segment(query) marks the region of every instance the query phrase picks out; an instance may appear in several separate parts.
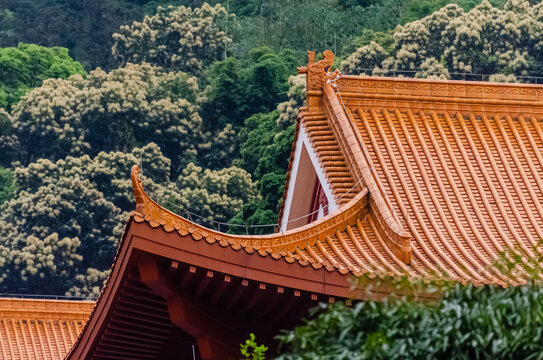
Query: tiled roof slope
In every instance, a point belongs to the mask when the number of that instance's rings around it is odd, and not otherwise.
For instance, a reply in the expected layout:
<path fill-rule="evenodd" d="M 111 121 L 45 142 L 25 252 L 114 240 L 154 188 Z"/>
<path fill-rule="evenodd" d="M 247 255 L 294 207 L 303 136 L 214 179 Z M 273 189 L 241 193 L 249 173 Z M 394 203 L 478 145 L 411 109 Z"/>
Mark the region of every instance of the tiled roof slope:
<path fill-rule="evenodd" d="M 539 86 L 425 80 L 374 78 L 346 76 L 338 80 L 338 87 L 346 106 L 346 118 L 354 123 L 383 187 L 386 196 L 412 236 L 412 256 L 410 265 L 419 274 L 444 273 L 455 279 L 477 283 L 516 284 L 523 281 L 522 275 L 503 274 L 494 265 L 504 252 L 520 256 L 526 267 L 530 267 L 530 259 L 540 258 L 538 244 L 543 235 L 543 87 Z"/>
<path fill-rule="evenodd" d="M 397 258 L 383 242 L 388 235 L 380 220 L 371 214 L 366 190 L 361 192 L 336 212 L 303 227 L 275 234 L 255 236 L 227 234 L 203 227 L 165 209 L 152 200 L 145 192 L 139 177 L 139 168 L 135 165 L 132 170 L 132 178 L 137 205 L 137 210 L 131 214 L 136 222 L 147 222 L 152 228 L 161 227 L 167 232 L 176 232 L 182 237 L 189 235 L 195 241 L 205 241 L 210 244 L 218 243 L 222 246 L 252 254 L 257 253 L 262 257 L 270 256 L 275 259 L 298 264 L 305 267 L 310 266 L 317 270 L 324 268 L 328 271 L 338 271 L 343 274 L 361 275 L 366 273 L 371 277 L 385 275 L 410 275 L 415 276 L 416 272 Z"/>
<path fill-rule="evenodd" d="M 68 352 L 82 330 L 94 305 L 95 302 L 81 301 L 21 299 L 6 298 L 0 300 L 0 358 L 13 360 L 48 359 L 63 359 Z"/>
<path fill-rule="evenodd" d="M 325 115 L 323 111 L 311 113 L 303 110 L 300 113 L 300 123 L 305 129 L 307 133 L 313 149 L 317 155 L 319 162 L 324 173 L 335 200 L 341 205 L 345 204 L 357 194 L 351 190 L 355 184 L 353 178 L 341 153 L 333 132 L 329 125 Z"/>
<path fill-rule="evenodd" d="M 226 234 L 202 227 L 161 207 L 144 192 L 137 167 L 133 168 L 132 177 L 137 206 L 131 217 L 137 222 L 147 222 L 152 228 L 161 227 L 167 232 L 177 232 L 182 237 L 214 244 L 304 266 L 357 275 L 364 273 L 451 278 L 462 282 L 508 284 L 519 284 L 525 280 L 523 270 L 502 272 L 495 264 L 504 254 L 518 256 L 528 269 L 540 251 L 538 241 L 543 235 L 543 136 L 542 132 L 543 104 L 543 86 L 408 79 L 372 78 L 326 74 L 321 67 L 329 68 L 331 54 L 325 55 L 325 59 L 308 65 L 308 106 L 301 110 L 298 126 L 306 126 L 325 172 L 331 173 L 335 165 L 341 168 L 331 182 L 339 190 L 355 183 L 357 194 L 336 212 L 305 226 L 285 232 L 262 236 L 247 236 Z"/>

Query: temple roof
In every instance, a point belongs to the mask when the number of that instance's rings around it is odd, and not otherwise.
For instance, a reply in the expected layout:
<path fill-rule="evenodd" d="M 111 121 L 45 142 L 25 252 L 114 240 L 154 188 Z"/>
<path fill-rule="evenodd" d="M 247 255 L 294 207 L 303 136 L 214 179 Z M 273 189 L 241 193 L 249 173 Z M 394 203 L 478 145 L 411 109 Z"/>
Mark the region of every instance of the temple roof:
<path fill-rule="evenodd" d="M 535 85 L 413 79 L 376 78 L 325 73 L 323 68 L 329 66 L 334 57 L 328 53 L 323 60 L 300 70 L 308 74 L 308 106 L 301 109 L 297 124 L 306 128 L 313 148 L 336 198 L 341 200 L 338 211 L 301 228 L 264 236 L 247 236 L 226 234 L 202 227 L 164 209 L 146 195 L 140 182 L 137 167 L 132 174 L 139 211 L 133 216 L 136 222 L 146 221 L 153 227 L 162 226 L 166 232 L 176 231 L 181 235 L 231 248 L 309 266 L 347 274 L 378 273 L 427 277 L 444 276 L 461 282 L 511 284 L 523 283 L 523 274 L 504 274 L 494 265 L 505 253 L 519 257 L 527 268 L 541 250 L 536 246 L 543 235 L 543 180 L 543 137 L 542 133 L 543 87 Z"/>
<path fill-rule="evenodd" d="M 24 299 L 5 298 L 0 300 L 0 358 L 16 360 L 45 359 L 62 359 L 68 352 L 82 330 L 94 305 L 94 302 L 82 301 L 50 300 Z"/>
<path fill-rule="evenodd" d="M 173 213 L 157 204 L 145 193 L 139 177 L 139 167 L 133 166 L 132 177 L 139 208 L 132 216 L 136 223 L 147 222 L 152 228 L 161 227 L 167 232 L 173 232 L 184 237 L 188 235 L 194 241 L 204 241 L 209 244 L 217 243 L 223 247 L 228 247 L 234 250 L 262 256 L 291 263 L 295 262 L 304 267 L 310 266 L 315 269 L 323 268 L 329 271 L 337 271 L 342 274 L 361 275 L 365 273 L 393 276 L 415 274 L 412 270 L 393 255 L 384 244 L 380 231 L 380 225 L 375 223 L 368 214 L 369 207 L 367 190 L 360 192 L 336 213 L 327 216 L 305 226 L 284 232 L 267 235 L 236 235 L 223 233 L 201 226 Z"/>
<path fill-rule="evenodd" d="M 446 278 L 464 283 L 514 285 L 526 282 L 527 272 L 541 257 L 539 241 L 543 236 L 543 86 L 534 85 L 351 76 L 329 71 L 333 63 L 333 53 L 326 51 L 323 60 L 315 62 L 311 53 L 309 65 L 298 70 L 307 74 L 307 106 L 300 110 L 295 137 L 304 129 L 339 207 L 335 212 L 302 227 L 274 234 L 253 236 L 227 234 L 203 227 L 165 209 L 145 193 L 137 165 L 132 168 L 132 182 L 137 205 L 128 222 L 109 278 L 85 329 L 69 355 L 70 359 L 85 359 L 93 354 L 116 359 L 119 351 L 128 351 L 132 348 L 116 339 L 129 336 L 136 345 L 144 340 L 156 326 L 177 326 L 196 339 L 204 358 L 217 359 L 199 327 L 219 308 L 217 327 L 208 331 L 212 339 L 222 339 L 232 325 L 248 320 L 247 326 L 270 330 L 284 325 L 274 313 L 294 319 L 295 310 L 283 310 L 286 303 L 290 309 L 307 309 L 314 301 L 387 296 L 387 288 L 372 289 L 373 293 L 351 291 L 348 278 L 365 274 L 370 278 L 389 276 L 406 276 L 410 278 Z M 146 307 L 160 307 L 138 334 L 125 334 L 126 326 L 111 330 L 106 326 L 111 320 L 133 325 L 141 311 L 127 305 L 139 299 L 150 299 L 153 293 L 165 300 L 153 299 Z M 498 265 L 502 259 L 520 259 L 521 264 L 512 271 Z M 174 336 L 168 332 L 156 344 L 157 352 Z M 238 340 L 230 338 L 229 343 L 231 353 L 237 352 Z M 201 318 L 182 317 L 196 310 Z M 234 320 L 227 318 L 232 312 L 240 316 Z"/>

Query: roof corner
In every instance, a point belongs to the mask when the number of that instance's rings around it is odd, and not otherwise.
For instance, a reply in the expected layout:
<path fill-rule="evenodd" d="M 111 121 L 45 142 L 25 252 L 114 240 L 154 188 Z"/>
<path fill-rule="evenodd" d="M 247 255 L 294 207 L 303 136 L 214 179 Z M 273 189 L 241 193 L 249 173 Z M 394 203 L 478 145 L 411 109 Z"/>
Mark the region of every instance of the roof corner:
<path fill-rule="evenodd" d="M 302 67 L 298 67 L 298 74 L 306 74 L 306 80 L 307 96 L 306 100 L 309 112 L 321 109 L 322 103 L 322 89 L 329 79 L 332 79 L 338 75 L 340 71 L 336 70 L 333 73 L 331 70 L 333 66 L 335 57 L 332 51 L 326 49 L 323 53 L 323 59 L 315 62 L 315 51 L 308 51 L 308 64 Z"/>
<path fill-rule="evenodd" d="M 133 165 L 131 171 L 131 177 L 133 189 L 134 196 L 136 201 L 136 207 L 135 211 L 140 217 L 145 217 L 145 210 L 144 191 L 140 177 L 139 178 L 140 173 L 140 169 L 138 165 Z"/>

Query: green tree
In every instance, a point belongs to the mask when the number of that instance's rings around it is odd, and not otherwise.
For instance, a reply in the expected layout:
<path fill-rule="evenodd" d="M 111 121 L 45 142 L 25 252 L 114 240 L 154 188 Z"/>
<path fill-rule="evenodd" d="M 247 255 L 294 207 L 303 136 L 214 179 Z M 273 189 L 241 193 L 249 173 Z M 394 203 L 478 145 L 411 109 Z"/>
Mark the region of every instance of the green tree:
<path fill-rule="evenodd" d="M 252 50 L 248 59 L 243 61 L 232 58 L 214 64 L 208 73 L 209 85 L 205 88 L 206 100 L 203 106 L 203 113 L 207 129 L 223 128 L 226 124 L 232 124 L 234 129 L 240 129 L 244 124 L 245 119 L 253 114 L 272 111 L 281 102 L 287 99 L 287 92 L 289 88 L 288 79 L 295 71 L 296 66 L 292 51 L 286 50 L 276 53 L 267 47 L 260 47 Z"/>
<path fill-rule="evenodd" d="M 155 15 L 145 17 L 142 22 L 137 22 L 120 27 L 120 33 L 113 34 L 114 42 L 112 52 L 118 64 L 123 65 L 130 62 L 135 63 L 148 62 L 168 70 L 185 71 L 197 74 L 201 72 L 204 67 L 224 55 L 225 49 L 231 42 L 231 38 L 225 33 L 224 29 L 226 22 L 230 16 L 220 4 L 212 7 L 205 2 L 202 7 L 193 9 L 189 7 L 159 7 Z"/>
<path fill-rule="evenodd" d="M 11 117 L 8 112 L 1 108 L 0 109 L 0 154 L 3 154 L 0 158 L 0 166 L 8 167 L 15 159 L 20 148 L 19 142 L 12 125 L 12 121 Z"/>
<path fill-rule="evenodd" d="M 241 354 L 245 359 L 250 360 L 265 360 L 265 354 L 268 349 L 265 345 L 257 345 L 256 340 L 255 334 L 251 333 L 250 338 L 245 341 L 245 343 L 240 345 L 240 350 Z"/>
<path fill-rule="evenodd" d="M 298 1 L 278 0 L 280 1 L 266 0 L 260 2 L 251 15 L 240 18 L 240 25 L 235 34 L 234 52 L 237 57 L 245 58 L 255 46 L 267 46 L 278 52 L 284 49 L 294 49 L 298 65 L 307 60 L 307 50 L 323 51 L 330 48 L 337 56 L 341 55 L 343 45 L 348 43 L 365 28 L 382 31 L 396 26 L 399 22 L 402 12 L 404 1 L 381 1 L 368 7 L 356 6 L 344 6 L 336 1 L 314 1 L 308 0 Z"/>
<path fill-rule="evenodd" d="M 12 42 L 15 37 L 14 25 L 15 21 L 13 12 L 7 9 L 2 9 L 4 10 L 0 10 L 0 38 L 3 39 L 3 42 Z"/>
<path fill-rule="evenodd" d="M 288 80 L 295 68 L 291 51 L 284 50 L 278 54 L 266 47 L 253 49 L 250 58 L 243 61 L 232 58 L 215 63 L 207 73 L 209 84 L 205 90 L 205 99 L 203 103 L 201 112 L 208 141 L 201 144 L 198 158 L 201 164 L 213 169 L 230 166 L 239 159 L 239 152 L 245 119 L 255 113 L 272 111 L 282 101 L 287 99 L 289 86 Z"/>
<path fill-rule="evenodd" d="M 9 200 L 15 196 L 17 190 L 17 186 L 16 186 L 14 177 L 11 171 L 7 169 L 0 167 L 0 207 L 4 201 Z"/>
<path fill-rule="evenodd" d="M 0 6 L 4 12 L 8 11 L 11 17 L 9 21 L 3 21 L 0 15 L 0 32 L 10 31 L 14 36 L 6 37 L 0 36 L 0 47 L 16 46 L 20 42 L 38 44 L 49 47 L 58 46 L 68 48 L 71 56 L 81 62 L 87 70 L 99 67 L 110 69 L 114 64 L 110 50 L 113 44 L 112 34 L 123 24 L 137 19 L 142 16 L 142 8 L 129 0 L 98 0 L 94 1 L 60 0 L 49 1 L 35 0 L 3 0 Z"/>
<path fill-rule="evenodd" d="M 330 306 L 323 305 L 313 310 L 313 317 L 291 331 L 285 332 L 278 337 L 281 342 L 279 359 L 388 359 L 538 359 L 543 351 L 543 289 L 540 284 L 531 284 L 515 287 L 502 288 L 491 286 L 458 285 L 444 289 L 444 298 L 433 303 L 427 303 L 401 298 L 389 298 L 384 301 L 365 301 L 348 308 L 341 302 Z"/>
<path fill-rule="evenodd" d="M 248 118 L 245 122 L 245 127 L 239 132 L 242 141 L 240 165 L 257 179 L 257 186 L 260 196 L 252 202 L 246 203 L 230 222 L 241 225 L 259 225 L 276 223 L 286 179 L 286 174 L 294 137 L 295 121 L 299 108 L 305 102 L 305 76 L 290 76 L 289 83 L 288 100 L 279 104 L 276 110 L 269 113 L 259 113 Z M 257 234 L 273 233 L 274 227 L 266 227 L 252 228 L 251 232 Z M 241 233 L 246 232 L 245 227 L 232 227 L 229 231 Z"/>
<path fill-rule="evenodd" d="M 24 95 L 31 89 L 40 86 L 46 78 L 67 78 L 74 74 L 86 75 L 85 71 L 80 63 L 73 60 L 68 54 L 68 49 L 58 47 L 48 48 L 32 44 L 25 44 L 21 43 L 16 47 L 0 48 L 0 106 L 9 110 Z"/>
<path fill-rule="evenodd" d="M 289 88 L 288 82 L 289 76 L 295 74 L 296 63 L 293 52 L 289 50 L 283 50 L 277 54 L 267 47 L 254 48 L 250 53 L 250 65 L 247 69 L 247 79 L 248 91 L 250 95 L 249 104 L 251 114 L 270 111 L 274 109 L 278 103 L 287 99 L 287 92 Z"/>
<path fill-rule="evenodd" d="M 243 66 L 240 61 L 234 58 L 228 58 L 228 59 L 214 63 L 207 74 L 207 78 L 210 84 L 205 88 L 206 98 L 203 108 L 205 127 L 210 130 L 221 128 L 229 124 L 233 124 L 238 128 L 242 125 L 244 120 L 249 112 L 249 105 L 247 101 L 250 95 L 248 91 Z"/>

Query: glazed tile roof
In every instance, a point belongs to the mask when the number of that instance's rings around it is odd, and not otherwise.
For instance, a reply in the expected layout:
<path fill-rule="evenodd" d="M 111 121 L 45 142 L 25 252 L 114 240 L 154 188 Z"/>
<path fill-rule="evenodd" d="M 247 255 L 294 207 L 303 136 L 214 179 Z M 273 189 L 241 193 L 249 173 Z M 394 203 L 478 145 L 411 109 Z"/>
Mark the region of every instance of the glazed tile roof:
<path fill-rule="evenodd" d="M 298 119 L 298 130 L 304 126 L 336 200 L 357 184 L 355 191 L 341 199 L 339 210 L 309 225 L 282 233 L 263 236 L 237 236 L 218 233 L 194 224 L 163 209 L 140 191 L 142 200 L 136 221 L 148 221 L 153 227 L 163 226 L 166 231 L 177 231 L 183 236 L 190 233 L 195 240 L 205 238 L 209 243 L 218 242 L 222 245 L 307 266 L 358 275 L 363 273 L 451 278 L 463 282 L 509 284 L 515 285 L 525 280 L 523 269 L 505 275 L 495 264 L 505 253 L 520 258 L 526 269 L 540 256 L 539 239 L 543 238 L 543 132 L 543 86 L 409 79 L 373 78 L 326 74 L 320 68 L 328 61 L 326 57 L 317 68 L 308 66 L 308 106 L 301 109 Z"/>
<path fill-rule="evenodd" d="M 310 113 L 303 111 L 300 114 L 300 123 L 306 130 L 312 147 L 317 155 L 321 168 L 324 173 L 335 200 L 337 200 L 340 206 L 346 203 L 356 195 L 356 193 L 348 191 L 353 188 L 355 183 L 346 163 L 340 152 L 339 146 L 323 112 Z"/>
<path fill-rule="evenodd" d="M 518 274 L 503 274 L 495 265 L 504 253 L 520 257 L 525 268 L 533 267 L 533 260 L 542 258 L 539 242 L 543 237 L 543 142 L 542 123 L 543 87 L 531 85 L 401 79 L 371 78 L 346 76 L 338 81 L 338 89 L 345 99 L 345 120 L 353 123 L 367 152 L 371 163 L 383 187 L 383 192 L 411 236 L 412 255 L 410 265 L 416 272 L 422 274 L 443 273 L 454 279 L 479 283 L 517 284 L 524 281 L 521 268 Z"/>
<path fill-rule="evenodd" d="M 539 122 L 534 116 L 526 120 L 523 116 L 499 115 L 488 113 L 467 113 L 436 111 L 418 111 L 351 107 L 355 123 L 368 147 L 374 165 L 397 212 L 401 215 L 413 237 L 413 254 L 411 266 L 421 272 L 443 271 L 453 278 L 478 282 L 504 282 L 517 283 L 518 279 L 511 279 L 493 267 L 493 262 L 505 251 L 520 255 L 524 259 L 533 258 L 539 239 L 543 237 L 542 209 L 543 193 L 541 153 L 543 149 Z"/>
<path fill-rule="evenodd" d="M 205 241 L 210 244 L 217 244 L 239 251 L 243 250 L 249 254 L 257 253 L 264 257 L 270 256 L 275 259 L 282 259 L 289 263 L 295 262 L 304 267 L 310 266 L 317 270 L 323 268 L 329 271 L 338 271 L 343 274 L 363 275 L 367 273 L 370 277 L 381 276 L 409 275 L 416 276 L 416 272 L 395 256 L 385 244 L 387 233 L 380 219 L 369 213 L 371 207 L 367 190 L 360 192 L 338 211 L 302 227 L 284 232 L 268 235 L 236 235 L 221 233 L 194 223 L 161 207 L 146 194 L 139 178 L 139 168 L 135 165 L 132 170 L 132 176 L 138 207 L 131 215 L 135 222 L 147 222 L 153 228 L 161 227 L 167 232 L 175 232 L 184 237 L 188 235 L 195 241 Z"/>
<path fill-rule="evenodd" d="M 5 298 L 0 300 L 0 358 L 13 360 L 48 359 L 63 359 L 68 352 L 82 330 L 94 305 L 95 302 L 81 301 L 19 299 Z"/>
<path fill-rule="evenodd" d="M 306 295 L 305 300 L 363 298 L 365 294 L 350 292 L 348 276 L 366 274 L 370 278 L 388 276 L 453 279 L 463 283 L 516 285 L 526 280 L 526 271 L 542 258 L 539 243 L 543 233 L 543 86 L 435 80 L 378 78 L 342 75 L 329 71 L 333 63 L 333 53 L 326 51 L 317 63 L 311 53 L 309 65 L 298 70 L 307 74 L 307 106 L 300 110 L 295 138 L 305 129 L 336 201 L 352 188 L 352 193 L 342 198 L 337 211 L 302 227 L 269 235 L 247 236 L 222 233 L 196 224 L 163 208 L 145 193 L 137 165 L 132 168 L 132 182 L 137 205 L 125 229 L 112 270 L 89 322 L 70 353 L 69 358 L 79 359 L 92 352 L 101 331 L 107 324 L 133 255 L 143 269 L 148 263 L 135 256 L 149 255 L 163 258 L 168 273 L 177 273 L 186 281 L 202 266 L 201 276 L 211 283 L 214 272 L 223 273 L 226 283 L 239 276 L 240 292 L 233 290 L 233 304 L 252 280 L 255 289 L 271 289 L 283 294 L 289 286 L 292 300 Z M 168 297 L 174 292 L 166 279 L 162 279 L 156 262 L 145 280 Z M 512 271 L 502 271 L 496 260 L 504 258 L 521 259 L 521 266 Z M 380 288 L 372 295 L 387 296 L 387 288 Z M 290 161 L 295 154 L 295 141 Z M 27 351 L 21 344 L 18 351 Z"/>
<path fill-rule="evenodd" d="M 289 263 L 297 262 L 302 266 L 311 266 L 316 269 L 325 268 L 329 271 L 351 272 L 362 273 L 375 268 L 371 266 L 373 259 L 377 259 L 380 253 L 387 254 L 373 233 L 375 226 L 371 226 L 368 222 L 370 217 L 368 213 L 367 191 L 362 191 L 357 195 L 337 213 L 333 216 L 329 215 L 305 226 L 284 232 L 268 235 L 237 235 L 222 233 L 196 224 L 163 208 L 151 199 L 145 192 L 139 177 L 139 167 L 134 166 L 132 170 L 132 179 L 138 205 L 137 210 L 131 214 L 135 222 L 147 222 L 152 228 L 161 227 L 167 232 L 176 232 L 181 236 L 190 235 L 194 241 L 205 241 L 210 244 L 217 243 L 224 247 L 229 247 L 235 250 L 243 250 L 250 254 L 257 253 L 263 256 L 270 256 L 275 259 L 283 259 Z M 367 250 L 362 251 L 368 258 L 367 262 L 358 258 L 358 251 L 363 248 Z M 352 241 L 344 242 L 351 236 L 357 238 L 357 245 L 353 245 Z"/>

